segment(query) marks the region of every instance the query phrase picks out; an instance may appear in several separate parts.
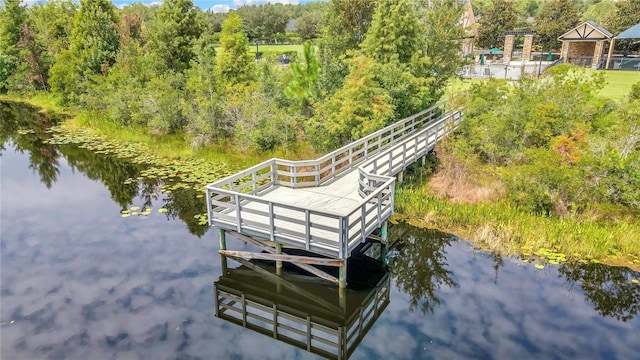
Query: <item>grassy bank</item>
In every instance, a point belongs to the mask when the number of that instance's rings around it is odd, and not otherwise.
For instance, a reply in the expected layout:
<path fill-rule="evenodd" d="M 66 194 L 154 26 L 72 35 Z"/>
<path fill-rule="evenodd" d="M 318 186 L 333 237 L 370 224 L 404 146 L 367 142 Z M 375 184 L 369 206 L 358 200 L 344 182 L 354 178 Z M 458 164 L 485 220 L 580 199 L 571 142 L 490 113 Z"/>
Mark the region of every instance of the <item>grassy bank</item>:
<path fill-rule="evenodd" d="M 302 146 L 294 149 L 279 149 L 271 152 L 259 153 L 240 149 L 230 143 L 206 146 L 195 148 L 191 146 L 188 134 L 156 135 L 150 134 L 146 129 L 120 125 L 97 114 L 85 112 L 73 113 L 60 106 L 57 99 L 46 93 L 38 93 L 28 97 L 0 96 L 0 100 L 26 103 L 35 107 L 41 108 L 43 112 L 60 113 L 68 115 L 67 120 L 60 126 L 71 133 L 79 129 L 89 130 L 97 135 L 104 136 L 113 141 L 125 143 L 132 143 L 144 145 L 148 151 L 161 158 L 170 159 L 196 159 L 213 162 L 226 163 L 236 169 L 240 169 L 248 167 L 270 158 L 275 157 L 290 159 L 299 159 L 314 158 L 318 156 L 310 146 L 306 147 Z"/>
<path fill-rule="evenodd" d="M 416 225 L 434 228 L 453 233 L 460 237 L 471 241 L 477 246 L 487 250 L 507 255 L 520 255 L 527 259 L 540 257 L 544 259 L 548 254 L 562 254 L 567 260 L 601 262 L 616 266 L 625 266 L 640 271 L 640 221 L 628 218 L 615 221 L 577 220 L 579 219 L 535 216 L 517 209 L 505 202 L 493 202 L 474 204 L 456 204 L 433 195 L 426 180 L 420 178 L 398 187 L 396 194 L 396 220 L 404 220 Z"/>

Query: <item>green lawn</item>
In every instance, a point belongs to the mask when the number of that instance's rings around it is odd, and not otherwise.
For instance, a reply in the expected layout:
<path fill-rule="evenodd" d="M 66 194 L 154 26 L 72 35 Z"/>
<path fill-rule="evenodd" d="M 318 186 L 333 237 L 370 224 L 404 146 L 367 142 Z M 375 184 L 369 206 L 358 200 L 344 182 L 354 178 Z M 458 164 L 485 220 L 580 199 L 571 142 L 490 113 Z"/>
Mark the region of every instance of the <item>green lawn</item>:
<path fill-rule="evenodd" d="M 604 71 L 607 83 L 600 93 L 600 94 L 617 100 L 621 100 L 626 98 L 630 92 L 632 85 L 640 81 L 640 71 L 630 71 L 608 70 L 609 71 Z"/>
<path fill-rule="evenodd" d="M 291 52 L 295 51 L 302 54 L 303 48 L 303 44 L 282 44 L 284 45 L 277 44 L 274 45 L 258 45 L 258 51 L 263 52 L 267 52 L 272 53 L 276 52 L 278 53 Z M 255 51 L 256 45 L 250 45 L 250 50 Z"/>
<path fill-rule="evenodd" d="M 631 90 L 632 85 L 640 81 L 640 71 L 628 71 L 610 70 L 606 71 L 598 70 L 587 70 L 590 71 L 595 71 L 604 72 L 606 81 L 604 88 L 600 92 L 600 94 L 615 100 L 622 100 L 627 98 Z M 486 79 L 452 79 L 445 90 L 445 96 L 450 97 L 466 90 L 475 82 L 486 81 Z"/>
<path fill-rule="evenodd" d="M 303 51 L 303 44 L 270 44 L 266 45 L 258 44 L 258 51 L 264 54 L 274 54 L 279 55 L 288 52 L 292 52 L 294 51 L 301 55 Z M 249 44 L 249 51 L 254 54 L 256 50 L 256 44 Z M 221 52 L 220 45 L 215 47 L 217 53 Z"/>

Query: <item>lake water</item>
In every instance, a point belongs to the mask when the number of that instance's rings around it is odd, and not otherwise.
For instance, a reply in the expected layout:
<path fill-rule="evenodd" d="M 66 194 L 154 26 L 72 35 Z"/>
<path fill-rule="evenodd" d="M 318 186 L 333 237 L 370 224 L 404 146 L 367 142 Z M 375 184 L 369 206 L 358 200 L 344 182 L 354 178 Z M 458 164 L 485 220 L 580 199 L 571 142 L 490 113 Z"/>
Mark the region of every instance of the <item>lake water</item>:
<path fill-rule="evenodd" d="M 1 359 L 314 359 L 317 355 L 216 316 L 216 283 L 221 284 L 231 275 L 222 278 L 222 260 L 218 253 L 218 232 L 198 223 L 193 215 L 205 210 L 193 191 L 161 193 L 157 185 L 142 182 L 125 185 L 126 178 L 137 177 L 142 167 L 71 145 L 53 146 L 42 141 L 50 135 L 38 129 L 50 125 L 47 118 L 26 107 L 0 103 L 1 181 L 0 193 L 1 229 Z M 496 256 L 473 248 L 468 242 L 434 231 L 399 224 L 392 233 L 399 237 L 397 246 L 390 255 L 388 302 L 349 358 L 358 359 L 640 359 L 640 286 L 630 280 L 640 278 L 640 273 L 598 264 L 548 265 L 542 271 L 518 259 Z M 338 296 L 336 288 L 310 279 L 308 290 L 332 303 Z M 256 296 L 247 284 L 254 280 L 256 288 L 271 280 L 256 273 L 247 283 L 229 281 L 230 286 L 246 287 L 247 296 Z M 154 207 L 152 214 L 122 218 L 121 211 L 131 206 Z M 227 242 L 229 249 L 247 250 L 243 244 L 229 236 Z M 242 270 L 239 263 L 228 261 L 229 269 Z M 155 211 L 166 206 L 167 214 Z M 350 289 L 353 299 L 359 292 Z"/>

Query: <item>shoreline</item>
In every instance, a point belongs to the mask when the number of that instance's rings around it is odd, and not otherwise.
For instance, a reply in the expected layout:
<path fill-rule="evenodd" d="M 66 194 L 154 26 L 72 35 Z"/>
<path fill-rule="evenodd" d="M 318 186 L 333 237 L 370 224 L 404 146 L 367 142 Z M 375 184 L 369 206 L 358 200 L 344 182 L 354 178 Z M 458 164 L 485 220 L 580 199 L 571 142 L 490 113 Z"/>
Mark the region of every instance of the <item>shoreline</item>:
<path fill-rule="evenodd" d="M 544 218 L 507 209 L 509 213 L 498 214 L 492 219 L 481 213 L 486 210 L 493 211 L 501 205 L 470 205 L 452 204 L 446 200 L 438 199 L 426 189 L 427 180 L 420 180 L 415 185 L 423 185 L 417 189 L 407 182 L 396 192 L 396 214 L 391 221 L 402 221 L 414 226 L 430 228 L 452 234 L 471 243 L 478 248 L 506 256 L 515 256 L 532 261 L 556 261 L 563 258 L 567 261 L 586 261 L 614 266 L 624 266 L 640 272 L 640 250 L 633 248 L 618 250 L 608 256 L 604 255 L 609 249 L 595 249 L 587 243 L 568 245 L 559 242 L 531 238 L 541 229 L 547 234 L 554 232 L 560 236 L 582 231 L 581 225 L 594 227 L 595 231 L 609 231 L 624 235 L 633 236 L 634 227 L 640 234 L 640 225 L 625 221 L 623 225 L 615 223 L 597 223 L 563 219 Z M 93 131 L 112 140 L 128 143 L 138 143 L 148 146 L 162 158 L 169 159 L 191 158 L 204 161 L 231 162 L 237 166 L 250 165 L 262 160 L 253 156 L 224 153 L 219 149 L 200 151 L 191 149 L 186 139 L 151 136 L 135 129 L 114 127 L 113 124 L 106 124 L 109 128 L 97 126 L 83 114 L 73 114 L 58 107 L 50 97 L 19 98 L 2 95 L 0 101 L 20 103 L 39 108 L 44 113 L 62 114 L 70 116 L 60 124 L 67 131 L 82 129 Z M 533 230 L 522 228 L 528 224 L 536 225 Z M 568 223 L 563 227 L 558 228 L 557 223 Z M 457 212 L 461 213 L 456 216 L 450 215 Z M 625 224 L 632 228 L 624 229 Z M 509 220 L 499 219 L 506 216 Z M 640 239 L 635 240 L 640 244 Z"/>

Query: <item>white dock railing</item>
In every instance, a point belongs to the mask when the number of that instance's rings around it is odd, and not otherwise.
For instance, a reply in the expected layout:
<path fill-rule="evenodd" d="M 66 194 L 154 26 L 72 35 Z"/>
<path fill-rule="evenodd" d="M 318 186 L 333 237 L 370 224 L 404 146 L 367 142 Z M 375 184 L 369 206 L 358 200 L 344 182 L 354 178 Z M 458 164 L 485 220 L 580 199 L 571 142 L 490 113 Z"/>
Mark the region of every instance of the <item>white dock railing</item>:
<path fill-rule="evenodd" d="M 296 246 L 319 253 L 344 259 L 348 257 L 351 251 L 393 214 L 395 180 L 391 175 L 397 173 L 400 165 L 410 165 L 409 158 L 418 159 L 417 153 L 426 153 L 425 149 L 434 147 L 436 141 L 448 132 L 445 123 L 455 118 L 459 121 L 459 112 L 442 114 L 444 104 L 438 104 L 430 108 L 391 125 L 315 160 L 293 161 L 274 158 L 206 186 L 209 224 L 274 241 Z M 362 163 L 367 166 L 360 168 L 359 194 L 364 198 L 357 205 L 340 213 L 313 208 L 313 205 L 304 207 L 261 198 L 260 195 L 278 186 L 293 188 L 318 187 L 334 179 L 339 175 Z M 400 150 L 406 149 L 407 140 L 420 143 L 420 150 L 398 162 Z M 371 160 L 389 158 L 389 163 L 382 159 L 372 164 Z M 390 170 L 384 171 L 390 165 Z"/>
<path fill-rule="evenodd" d="M 376 191 L 379 187 L 383 187 L 387 181 L 397 174 L 403 171 L 410 165 L 414 163 L 434 149 L 438 142 L 451 131 L 456 128 L 462 119 L 462 113 L 457 110 L 445 114 L 436 121 L 424 127 L 411 136 L 402 140 L 384 153 L 374 157 L 358 167 L 359 175 L 359 184 L 358 191 L 361 197 L 365 197 Z"/>

